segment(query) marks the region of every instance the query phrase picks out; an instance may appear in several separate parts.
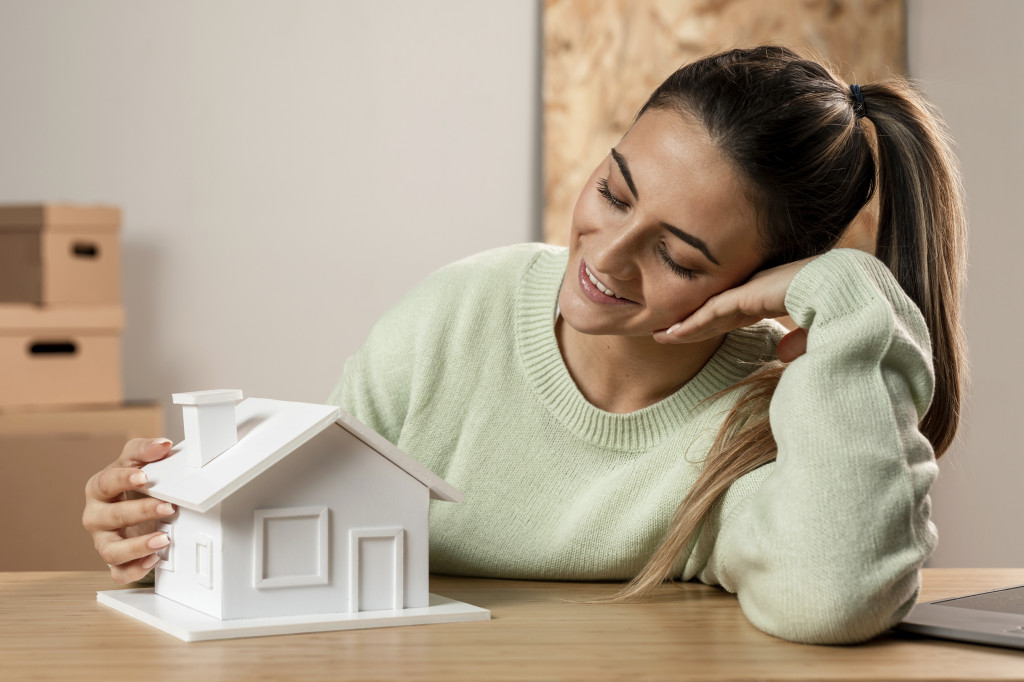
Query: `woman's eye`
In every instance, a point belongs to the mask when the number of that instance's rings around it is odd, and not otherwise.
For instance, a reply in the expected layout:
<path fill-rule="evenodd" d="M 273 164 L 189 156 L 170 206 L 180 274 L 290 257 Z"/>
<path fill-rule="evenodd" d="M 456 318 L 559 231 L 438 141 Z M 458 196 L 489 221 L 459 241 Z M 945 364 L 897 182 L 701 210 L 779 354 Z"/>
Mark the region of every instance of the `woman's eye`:
<path fill-rule="evenodd" d="M 601 178 L 597 184 L 598 193 L 605 198 L 609 205 L 618 210 L 623 210 L 627 207 L 626 203 L 619 200 L 612 194 L 609 188 L 607 178 Z"/>
<path fill-rule="evenodd" d="M 673 260 L 666 247 L 663 243 L 658 245 L 658 252 L 661 258 L 668 268 L 674 273 L 686 279 L 693 279 L 697 276 L 697 271 L 684 267 Z"/>

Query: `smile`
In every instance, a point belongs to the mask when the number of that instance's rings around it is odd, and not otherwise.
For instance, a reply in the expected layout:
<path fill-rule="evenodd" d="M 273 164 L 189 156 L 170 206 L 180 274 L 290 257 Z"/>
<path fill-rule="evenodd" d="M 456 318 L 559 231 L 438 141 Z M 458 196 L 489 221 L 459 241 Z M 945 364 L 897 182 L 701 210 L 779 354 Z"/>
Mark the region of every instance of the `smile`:
<path fill-rule="evenodd" d="M 584 266 L 585 272 L 590 281 L 604 294 L 612 297 L 622 299 L 622 297 L 617 295 L 615 292 L 608 288 L 594 276 L 588 267 Z"/>
<path fill-rule="evenodd" d="M 604 305 L 623 306 L 636 305 L 635 301 L 622 297 L 609 288 L 590 271 L 585 262 L 581 259 L 578 270 L 578 284 L 583 295 L 592 302 Z"/>

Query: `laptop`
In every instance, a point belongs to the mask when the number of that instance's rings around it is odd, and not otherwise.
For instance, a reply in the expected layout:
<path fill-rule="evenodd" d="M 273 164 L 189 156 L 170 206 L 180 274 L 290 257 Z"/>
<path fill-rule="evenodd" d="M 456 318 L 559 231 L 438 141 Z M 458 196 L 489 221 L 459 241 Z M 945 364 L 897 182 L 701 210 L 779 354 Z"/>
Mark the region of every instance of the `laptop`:
<path fill-rule="evenodd" d="M 1024 584 L 980 593 L 944 599 L 916 605 L 896 629 L 940 638 L 1013 648 L 1024 649 Z"/>

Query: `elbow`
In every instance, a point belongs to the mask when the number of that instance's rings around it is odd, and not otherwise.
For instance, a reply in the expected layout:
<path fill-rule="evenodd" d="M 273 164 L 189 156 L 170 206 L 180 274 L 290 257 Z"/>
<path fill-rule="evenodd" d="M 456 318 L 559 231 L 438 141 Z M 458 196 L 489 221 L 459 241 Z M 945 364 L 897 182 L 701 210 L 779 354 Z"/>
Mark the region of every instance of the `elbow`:
<path fill-rule="evenodd" d="M 770 634 L 793 642 L 824 645 L 855 644 L 869 640 L 896 625 L 909 611 L 916 601 L 920 586 L 919 570 L 915 567 L 894 580 L 887 581 L 879 587 L 876 578 L 869 585 L 863 576 L 855 577 L 847 573 L 836 579 L 817 580 L 760 597 L 739 592 L 740 602 L 744 612 L 753 625 Z"/>

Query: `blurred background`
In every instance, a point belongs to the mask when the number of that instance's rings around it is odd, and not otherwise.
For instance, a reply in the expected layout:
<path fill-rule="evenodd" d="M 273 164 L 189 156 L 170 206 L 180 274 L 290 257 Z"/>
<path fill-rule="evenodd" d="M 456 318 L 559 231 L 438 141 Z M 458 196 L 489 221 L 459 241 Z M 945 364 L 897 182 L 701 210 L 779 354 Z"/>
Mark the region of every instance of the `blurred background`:
<path fill-rule="evenodd" d="M 1015 426 L 1023 407 L 1024 365 L 1017 341 L 1024 332 L 1024 275 L 1016 262 L 1024 252 L 1020 195 L 1024 189 L 1023 56 L 1015 42 L 1024 22 L 1024 4 L 1015 0 L 818 0 L 756 1 L 442 0 L 181 0 L 0 0 L 0 204 L 102 204 L 120 207 L 121 349 L 124 400 L 148 408 L 147 417 L 97 435 L 82 424 L 102 422 L 104 413 L 78 410 L 58 439 L 39 410 L 0 408 L 0 517 L 15 519 L 38 495 L 70 500 L 58 521 L 32 521 L 0 527 L 9 556 L 0 569 L 96 567 L 77 522 L 85 473 L 116 457 L 121 437 L 159 428 L 175 441 L 181 437 L 180 413 L 170 403 L 171 392 L 238 387 L 251 396 L 321 402 L 376 318 L 430 271 L 479 250 L 530 240 L 561 241 L 582 180 L 620 135 L 650 89 L 685 59 L 713 50 L 768 41 L 814 50 L 835 61 L 846 78 L 867 82 L 890 71 L 910 74 L 944 112 L 959 144 L 971 214 L 970 284 L 965 305 L 974 380 L 959 441 L 944 458 L 932 499 L 941 540 L 931 566 L 984 567 L 1024 566 L 1024 540 L 1002 526 L 1016 515 L 1024 474 Z M 53 542 L 54 522 L 70 529 L 66 542 Z M 50 479 L 33 488 L 44 467 Z"/>

